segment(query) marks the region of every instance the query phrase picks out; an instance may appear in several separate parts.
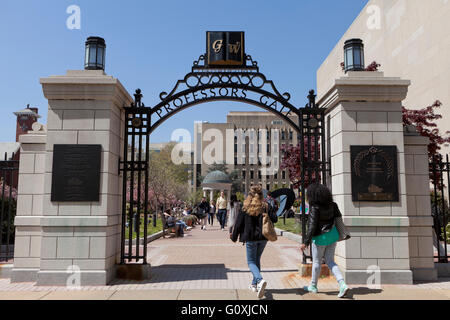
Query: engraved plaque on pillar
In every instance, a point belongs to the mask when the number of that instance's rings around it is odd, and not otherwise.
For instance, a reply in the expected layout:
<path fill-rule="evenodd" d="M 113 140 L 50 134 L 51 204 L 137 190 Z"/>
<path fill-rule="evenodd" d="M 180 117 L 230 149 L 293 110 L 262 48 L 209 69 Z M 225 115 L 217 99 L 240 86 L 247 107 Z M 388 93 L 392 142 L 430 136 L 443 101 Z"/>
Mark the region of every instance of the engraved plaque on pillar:
<path fill-rule="evenodd" d="M 51 201 L 64 202 L 99 202 L 100 186 L 101 149 L 101 145 L 54 145 L 53 160 L 52 178 Z"/>
<path fill-rule="evenodd" d="M 374 201 L 399 202 L 397 160 L 397 146 L 350 146 L 351 156 L 351 174 L 352 196 L 352 201 Z"/>

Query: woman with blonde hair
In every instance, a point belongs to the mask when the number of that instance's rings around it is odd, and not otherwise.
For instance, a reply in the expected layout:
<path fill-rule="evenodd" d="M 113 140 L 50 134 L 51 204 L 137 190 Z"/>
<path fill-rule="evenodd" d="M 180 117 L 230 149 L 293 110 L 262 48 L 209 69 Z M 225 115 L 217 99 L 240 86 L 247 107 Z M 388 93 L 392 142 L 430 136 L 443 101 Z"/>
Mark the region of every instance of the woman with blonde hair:
<path fill-rule="evenodd" d="M 278 220 L 277 215 L 264 200 L 261 186 L 253 186 L 244 202 L 242 210 L 238 214 L 230 237 L 233 242 L 236 242 L 239 235 L 239 241 L 246 244 L 247 262 L 250 270 L 253 275 L 253 280 L 249 287 L 253 292 L 257 292 L 259 298 L 263 298 L 267 282 L 262 278 L 260 260 L 268 240 L 264 236 L 262 232 L 263 228 L 263 213 L 268 213 L 270 220 L 275 224 Z"/>

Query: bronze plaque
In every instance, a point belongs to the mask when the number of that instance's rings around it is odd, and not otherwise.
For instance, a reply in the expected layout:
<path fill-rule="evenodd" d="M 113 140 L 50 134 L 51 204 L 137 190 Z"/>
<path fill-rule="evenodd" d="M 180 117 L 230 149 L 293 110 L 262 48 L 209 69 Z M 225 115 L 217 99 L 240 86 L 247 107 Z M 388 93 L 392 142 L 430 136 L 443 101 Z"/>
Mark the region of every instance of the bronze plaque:
<path fill-rule="evenodd" d="M 54 145 L 53 160 L 52 182 L 51 201 L 64 202 L 99 202 L 100 187 L 101 145 Z"/>
<path fill-rule="evenodd" d="M 237 67 L 245 65 L 245 55 L 244 36 L 244 32 L 231 32 L 211 31 L 207 31 L 207 56 L 206 63 L 208 66 L 227 67 Z"/>
<path fill-rule="evenodd" d="M 399 202 L 397 160 L 397 146 L 351 146 L 351 171 L 352 201 L 382 201 Z"/>

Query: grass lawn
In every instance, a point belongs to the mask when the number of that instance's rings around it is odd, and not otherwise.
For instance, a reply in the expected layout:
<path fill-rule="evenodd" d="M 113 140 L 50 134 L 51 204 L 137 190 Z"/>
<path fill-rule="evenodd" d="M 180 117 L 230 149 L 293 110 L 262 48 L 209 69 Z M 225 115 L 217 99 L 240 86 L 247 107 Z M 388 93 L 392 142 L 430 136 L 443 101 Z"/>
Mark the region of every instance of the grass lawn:
<path fill-rule="evenodd" d="M 284 219 L 281 217 L 279 217 L 278 222 L 274 225 L 276 228 L 284 230 L 292 233 L 301 235 L 301 224 L 295 222 L 295 218 L 287 218 L 286 220 L 286 224 L 284 224 Z"/>
<path fill-rule="evenodd" d="M 148 235 L 151 235 L 156 233 L 160 231 L 162 231 L 162 223 L 161 219 L 157 219 L 156 227 L 153 227 L 153 221 L 149 218 L 148 220 L 149 222 L 147 230 Z M 142 238 L 144 234 L 144 219 L 145 218 L 141 217 L 140 230 L 140 238 Z M 129 239 L 129 229 L 128 226 L 125 230 L 125 239 Z M 132 238 L 135 239 L 136 237 L 136 232 L 133 232 Z"/>

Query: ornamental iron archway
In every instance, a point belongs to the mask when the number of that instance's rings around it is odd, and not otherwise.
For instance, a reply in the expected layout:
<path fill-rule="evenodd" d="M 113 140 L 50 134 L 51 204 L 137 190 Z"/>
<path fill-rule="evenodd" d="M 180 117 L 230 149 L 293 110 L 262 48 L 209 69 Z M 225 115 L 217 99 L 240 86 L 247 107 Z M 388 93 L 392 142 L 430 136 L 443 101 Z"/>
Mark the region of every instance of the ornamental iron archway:
<path fill-rule="evenodd" d="M 205 64 L 206 54 L 201 56 L 193 64 L 191 71 L 183 79 L 178 81 L 170 92 L 160 92 L 160 101 L 152 107 L 145 106 L 142 100 L 143 96 L 140 89 L 136 89 L 134 103 L 125 107 L 125 122 L 123 160 L 120 160 L 119 169 L 123 176 L 122 226 L 121 239 L 121 262 L 147 263 L 147 232 L 149 209 L 148 189 L 149 169 L 149 139 L 152 132 L 165 121 L 177 113 L 197 104 L 222 100 L 243 102 L 257 106 L 276 115 L 290 125 L 298 134 L 302 154 L 307 154 L 306 160 L 301 162 L 301 185 L 305 185 L 310 179 L 327 183 L 329 172 L 329 163 L 326 159 L 325 118 L 325 110 L 316 105 L 314 92 L 312 89 L 308 96 L 308 102 L 305 107 L 297 108 L 289 102 L 291 95 L 286 92 L 281 94 L 272 81 L 259 71 L 258 63 L 249 55 L 245 55 L 245 64 L 237 67 L 216 67 Z M 302 231 L 305 235 L 307 216 L 305 201 L 305 193 L 300 191 L 302 207 L 301 213 Z M 143 237 L 140 241 L 133 241 L 132 230 L 136 231 L 136 239 Z M 298 124 L 288 117 L 295 114 L 298 119 Z M 309 257 L 303 256 L 304 263 Z M 143 216 L 142 223 L 140 216 L 140 212 Z"/>

